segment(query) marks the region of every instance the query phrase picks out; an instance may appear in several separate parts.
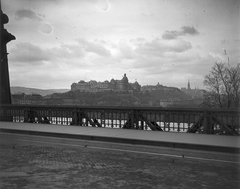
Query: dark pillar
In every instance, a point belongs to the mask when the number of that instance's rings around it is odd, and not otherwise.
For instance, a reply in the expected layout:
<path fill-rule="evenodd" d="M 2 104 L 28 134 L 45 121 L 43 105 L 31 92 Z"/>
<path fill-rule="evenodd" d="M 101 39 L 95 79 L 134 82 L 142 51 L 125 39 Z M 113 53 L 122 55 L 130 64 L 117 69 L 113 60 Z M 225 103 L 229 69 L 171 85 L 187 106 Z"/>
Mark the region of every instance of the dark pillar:
<path fill-rule="evenodd" d="M 8 23 L 9 20 L 7 15 L 2 12 L 1 5 L 1 1 L 0 4 L 1 14 L 0 18 L 1 26 L 0 35 L 1 53 L 0 62 L 1 60 L 0 67 L 0 104 L 11 104 L 11 96 L 10 87 L 9 74 L 8 63 L 7 54 L 8 56 L 6 44 L 12 40 L 16 39 L 15 36 L 14 36 L 5 29 L 4 28 L 4 24 Z"/>

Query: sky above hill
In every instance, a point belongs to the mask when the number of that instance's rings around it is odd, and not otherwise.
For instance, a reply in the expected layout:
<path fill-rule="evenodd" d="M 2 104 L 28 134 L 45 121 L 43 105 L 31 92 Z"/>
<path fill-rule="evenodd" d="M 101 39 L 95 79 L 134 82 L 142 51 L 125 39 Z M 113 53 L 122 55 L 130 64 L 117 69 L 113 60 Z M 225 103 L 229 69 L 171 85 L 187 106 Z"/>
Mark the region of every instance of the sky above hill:
<path fill-rule="evenodd" d="M 208 73 L 215 62 L 227 62 L 229 56 L 230 65 L 235 65 L 240 62 L 240 33 L 239 29 L 240 17 L 239 0 L 115 0 L 2 0 L 2 8 L 9 18 L 9 23 L 4 26 L 9 32 L 16 36 L 16 40 L 8 43 L 10 79 L 11 86 L 21 86 L 45 89 L 50 88 L 69 88 L 73 82 L 94 80 L 101 81 L 122 78 L 125 72 L 130 82 L 138 81 L 142 85 L 154 85 L 158 83 L 167 86 L 186 87 L 189 79 L 192 87 L 203 88 L 204 75 Z"/>

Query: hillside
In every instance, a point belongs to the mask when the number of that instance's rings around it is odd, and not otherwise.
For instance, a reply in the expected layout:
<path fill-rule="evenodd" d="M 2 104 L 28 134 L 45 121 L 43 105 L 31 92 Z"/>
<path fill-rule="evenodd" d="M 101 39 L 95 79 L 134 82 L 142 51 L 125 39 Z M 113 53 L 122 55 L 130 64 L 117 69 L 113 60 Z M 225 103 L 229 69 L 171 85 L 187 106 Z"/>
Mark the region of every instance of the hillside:
<path fill-rule="evenodd" d="M 192 98 L 187 94 L 176 88 L 170 87 L 165 87 L 164 89 L 160 90 L 140 92 L 113 91 L 107 91 L 95 93 L 87 92 L 73 91 L 69 91 L 65 93 L 57 94 L 52 95 L 53 98 L 60 99 L 68 99 L 69 103 L 75 104 L 86 105 L 119 106 L 139 105 L 150 106 L 159 106 L 160 100 L 177 101 L 182 101 L 187 100 Z"/>
<path fill-rule="evenodd" d="M 70 91 L 70 89 L 40 89 L 32 88 L 20 87 L 16 86 L 18 87 L 13 86 L 15 87 L 11 87 L 11 94 L 23 93 L 28 94 L 40 94 L 42 96 L 50 95 L 54 93 L 64 93 L 68 91 Z"/>

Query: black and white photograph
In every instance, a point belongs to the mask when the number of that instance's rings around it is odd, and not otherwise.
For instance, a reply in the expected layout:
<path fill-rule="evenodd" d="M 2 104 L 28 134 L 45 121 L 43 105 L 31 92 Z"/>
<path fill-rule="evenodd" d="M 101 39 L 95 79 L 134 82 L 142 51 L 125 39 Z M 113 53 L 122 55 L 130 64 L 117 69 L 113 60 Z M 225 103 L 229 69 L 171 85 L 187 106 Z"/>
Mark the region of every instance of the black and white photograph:
<path fill-rule="evenodd" d="M 57 189 L 61 188 L 82 189 L 193 189 L 240 189 L 240 0 L 51 0 L 0 0 L 1 18 L 0 41 L 1 45 L 0 84 L 0 189 Z"/>

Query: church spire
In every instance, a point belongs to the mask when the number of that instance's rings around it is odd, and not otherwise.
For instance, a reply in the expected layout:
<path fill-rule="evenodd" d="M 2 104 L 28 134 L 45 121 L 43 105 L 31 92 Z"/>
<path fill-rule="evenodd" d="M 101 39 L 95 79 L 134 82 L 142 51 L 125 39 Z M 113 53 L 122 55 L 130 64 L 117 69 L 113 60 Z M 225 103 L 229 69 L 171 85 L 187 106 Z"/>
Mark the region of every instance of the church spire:
<path fill-rule="evenodd" d="M 190 82 L 188 78 L 188 85 L 187 89 L 190 90 L 191 89 L 190 86 Z"/>

